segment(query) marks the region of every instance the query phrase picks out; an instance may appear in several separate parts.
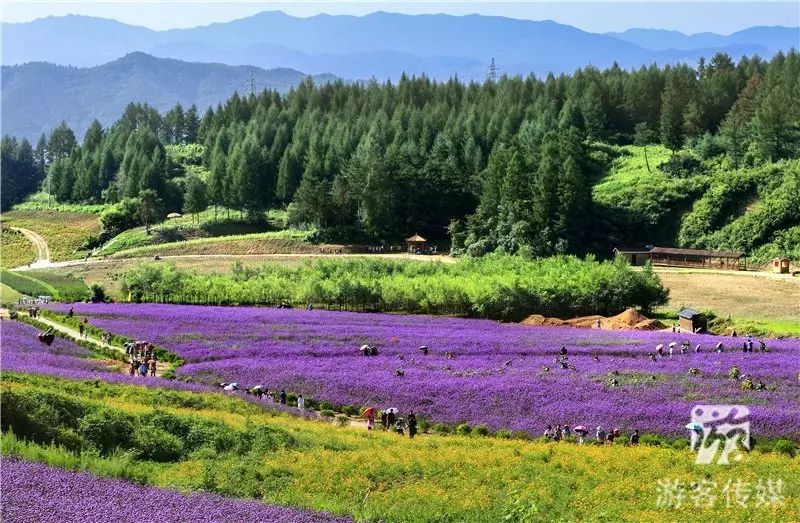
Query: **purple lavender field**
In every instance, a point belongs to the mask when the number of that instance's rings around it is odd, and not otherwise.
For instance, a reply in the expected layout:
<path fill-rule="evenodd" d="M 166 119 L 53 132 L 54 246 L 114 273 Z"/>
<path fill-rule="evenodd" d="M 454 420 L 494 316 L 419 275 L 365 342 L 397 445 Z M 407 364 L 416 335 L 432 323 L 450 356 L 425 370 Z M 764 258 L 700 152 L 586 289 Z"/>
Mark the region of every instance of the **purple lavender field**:
<path fill-rule="evenodd" d="M 200 523 L 238 523 L 242 522 L 283 523 L 327 523 L 351 521 L 350 519 L 251 501 L 227 499 L 211 494 L 183 494 L 168 490 L 142 486 L 125 481 L 98 477 L 85 472 L 73 472 L 36 463 L 4 458 L 0 464 L 2 484 L 2 520 L 6 523 L 26 523 L 50 521 L 64 523 L 94 523 L 113 522 L 118 523 L 190 521 Z"/>
<path fill-rule="evenodd" d="M 122 372 L 116 372 L 104 361 L 89 359 L 91 355 L 90 351 L 68 340 L 56 337 L 52 345 L 48 346 L 39 342 L 37 338 L 38 330 L 32 326 L 21 322 L 3 321 L 0 325 L 0 342 L 2 346 L 0 353 L 0 369 L 6 371 L 48 375 L 79 380 L 102 380 L 107 382 L 170 388 L 190 391 L 207 392 L 213 389 L 204 385 L 152 377 L 132 377 Z"/>
<path fill-rule="evenodd" d="M 251 308 L 121 304 L 75 304 L 75 313 L 89 317 L 91 324 L 123 335 L 150 340 L 180 355 L 188 363 L 177 370 L 180 376 L 201 382 L 236 381 L 245 386 L 260 384 L 272 389 L 280 388 L 339 405 L 391 407 L 414 411 L 434 422 L 485 424 L 494 429 L 522 430 L 538 435 L 548 423 L 582 424 L 675 435 L 684 434 L 692 405 L 704 403 L 749 405 L 754 435 L 800 437 L 800 340 L 766 340 L 770 353 L 713 352 L 713 346 L 720 340 L 732 346 L 734 339 L 700 335 L 678 335 L 670 333 L 616 332 L 556 327 L 529 327 L 485 321 L 435 317 Z M 662 358 L 653 363 L 647 357 L 657 344 L 687 339 L 702 346 L 701 352 Z M 742 390 L 740 381 L 727 379 L 732 366 L 766 385 L 767 390 Z M 562 369 L 555 360 L 562 344 L 567 347 L 574 370 Z M 358 349 L 364 342 L 379 346 L 379 356 L 363 357 Z M 428 356 L 417 350 L 420 345 L 431 347 Z M 69 306 L 56 306 L 64 312 Z"/>

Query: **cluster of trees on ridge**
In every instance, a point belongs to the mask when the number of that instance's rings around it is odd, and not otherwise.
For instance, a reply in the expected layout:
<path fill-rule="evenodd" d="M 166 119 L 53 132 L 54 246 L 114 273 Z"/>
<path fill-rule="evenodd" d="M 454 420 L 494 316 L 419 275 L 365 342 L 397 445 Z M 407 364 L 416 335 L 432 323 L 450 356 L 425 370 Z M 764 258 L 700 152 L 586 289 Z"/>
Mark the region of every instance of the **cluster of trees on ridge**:
<path fill-rule="evenodd" d="M 199 117 L 195 106 L 185 110 L 179 105 L 162 116 L 146 105 L 130 104 L 119 121 L 106 130 L 94 123 L 79 146 L 65 124 L 40 141 L 31 158 L 37 166 L 46 165 L 53 194 L 61 202 L 115 202 L 135 208 L 127 199 L 145 199 L 150 214 L 177 211 L 195 212 L 211 205 L 242 210 L 254 217 L 267 208 L 287 206 L 291 223 L 315 225 L 327 237 L 395 240 L 415 230 L 435 238 L 451 237 L 455 249 L 478 255 L 496 250 L 537 255 L 592 251 L 592 237 L 603 237 L 592 204 L 591 186 L 603 175 L 615 153 L 606 144 L 663 144 L 676 154 L 674 165 L 661 166 L 667 172 L 679 172 L 686 162 L 677 154 L 687 145 L 722 159 L 731 170 L 800 155 L 800 55 L 793 50 L 767 61 L 754 57 L 735 61 L 721 53 L 693 68 L 687 65 L 643 67 L 637 70 L 583 68 L 570 75 L 502 79 L 481 84 L 402 77 L 397 84 L 335 82 L 317 86 L 309 79 L 284 97 L 273 91 L 234 97 Z M 179 162 L 169 153 L 171 144 L 201 144 Z"/>

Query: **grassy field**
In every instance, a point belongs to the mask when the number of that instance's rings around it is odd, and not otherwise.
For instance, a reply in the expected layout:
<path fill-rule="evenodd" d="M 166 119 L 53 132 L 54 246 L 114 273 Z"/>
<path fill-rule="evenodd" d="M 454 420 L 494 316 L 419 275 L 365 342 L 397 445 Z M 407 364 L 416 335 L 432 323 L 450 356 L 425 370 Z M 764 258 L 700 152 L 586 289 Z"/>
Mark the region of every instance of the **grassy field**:
<path fill-rule="evenodd" d="M 223 211 L 215 212 L 212 208 L 203 212 L 170 219 L 152 227 L 149 235 L 143 226 L 125 231 L 114 237 L 95 254 L 100 255 L 112 255 L 122 251 L 161 244 L 171 244 L 186 241 L 209 238 L 246 235 L 280 230 L 285 228 L 285 212 L 276 210 L 265 213 L 265 221 L 261 223 L 250 223 L 237 217 L 239 213 L 234 213 L 233 217 L 228 218 L 229 213 Z"/>
<path fill-rule="evenodd" d="M 354 428 L 264 411 L 254 404 L 219 394 L 192 393 L 11 374 L 3 376 L 4 403 L 18 426 L 36 428 L 23 420 L 39 418 L 24 405 L 58 405 L 58 409 L 41 411 L 50 418 L 66 411 L 71 415 L 61 423 L 76 425 L 78 430 L 48 426 L 57 441 L 77 450 L 80 437 L 93 441 L 97 428 L 108 424 L 131 423 L 134 434 L 131 445 L 147 445 L 153 459 L 136 458 L 137 452 L 112 452 L 113 441 L 101 440 L 107 450 L 85 452 L 24 441 L 5 433 L 1 452 L 59 466 L 132 479 L 142 483 L 184 490 L 206 490 L 223 494 L 352 515 L 362 521 L 411 522 L 670 521 L 692 520 L 737 521 L 797 521 L 800 461 L 779 453 L 752 452 L 730 466 L 697 466 L 684 441 L 674 448 L 643 445 L 634 448 L 621 443 L 601 446 L 504 439 L 484 436 L 424 435 L 412 440 L 389 433 Z M 712 506 L 693 502 L 691 483 L 705 481 L 720 493 L 729 480 L 752 484 L 768 479 L 782 482 L 782 504 L 727 505 L 720 499 Z M 685 503 L 670 506 L 659 485 L 677 481 L 684 485 Z M 125 433 L 102 432 L 110 437 L 129 438 Z M 153 436 L 141 442 L 145 427 Z"/>
<path fill-rule="evenodd" d="M 21 294 L 4 283 L 0 282 L 0 303 L 4 304 L 9 303 L 15 303 L 22 296 Z"/>
<path fill-rule="evenodd" d="M 709 272 L 671 269 L 666 270 L 658 269 L 657 272 L 663 283 L 670 291 L 670 300 L 667 306 L 661 307 L 660 312 L 674 313 L 684 307 L 690 307 L 700 310 L 710 310 L 721 318 L 731 318 L 731 322 L 724 326 L 726 332 L 732 330 L 758 332 L 776 335 L 800 336 L 800 278 L 784 277 L 743 272 Z"/>
<path fill-rule="evenodd" d="M 34 246 L 22 233 L 4 228 L 0 228 L 0 267 L 11 268 L 21 266 L 33 262 L 36 258 L 37 252 Z"/>
<path fill-rule="evenodd" d="M 75 259 L 83 256 L 88 252 L 82 249 L 86 241 L 101 232 L 101 225 L 98 215 L 90 213 L 78 212 L 31 210 L 13 210 L 1 215 L 2 222 L 6 225 L 30 229 L 43 237 L 47 241 L 53 261 Z"/>
<path fill-rule="evenodd" d="M 53 201 L 49 201 L 46 192 L 39 192 L 28 197 L 25 202 L 14 205 L 14 210 L 25 211 L 56 211 L 61 212 L 99 214 L 104 210 L 109 207 L 107 204 L 81 204 L 59 203 Z"/>
<path fill-rule="evenodd" d="M 182 255 L 244 255 L 301 253 L 310 254 L 319 253 L 321 248 L 342 248 L 342 246 L 332 246 L 318 245 L 307 243 L 308 232 L 300 231 L 285 230 L 262 233 L 205 238 L 140 247 L 118 251 L 111 256 L 119 258 L 141 257 L 155 255 L 167 256 Z"/>
<path fill-rule="evenodd" d="M 62 301 L 77 301 L 85 299 L 90 295 L 89 288 L 82 280 L 63 270 L 43 270 L 19 272 L 14 272 L 3 270 L 0 276 L 4 284 L 18 293 L 33 297 L 47 295 Z"/>

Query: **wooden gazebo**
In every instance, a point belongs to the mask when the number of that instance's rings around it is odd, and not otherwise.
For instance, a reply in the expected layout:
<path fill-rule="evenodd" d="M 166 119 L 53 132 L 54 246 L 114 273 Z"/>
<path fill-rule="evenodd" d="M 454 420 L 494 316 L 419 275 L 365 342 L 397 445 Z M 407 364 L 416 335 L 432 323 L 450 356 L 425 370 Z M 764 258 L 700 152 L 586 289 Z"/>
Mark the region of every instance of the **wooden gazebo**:
<path fill-rule="evenodd" d="M 409 253 L 420 253 L 424 252 L 426 245 L 426 239 L 422 237 L 418 234 L 414 234 L 414 235 L 406 239 L 407 249 Z"/>

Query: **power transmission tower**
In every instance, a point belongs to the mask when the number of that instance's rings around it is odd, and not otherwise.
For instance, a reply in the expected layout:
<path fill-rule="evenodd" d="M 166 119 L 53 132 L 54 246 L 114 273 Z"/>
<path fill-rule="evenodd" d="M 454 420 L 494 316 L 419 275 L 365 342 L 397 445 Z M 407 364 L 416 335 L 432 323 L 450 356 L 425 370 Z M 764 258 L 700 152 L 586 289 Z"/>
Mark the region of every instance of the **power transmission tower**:
<path fill-rule="evenodd" d="M 247 89 L 249 89 L 251 95 L 255 96 L 257 92 L 256 82 L 254 72 L 251 68 L 248 80 L 246 84 Z"/>
<path fill-rule="evenodd" d="M 492 58 L 490 64 L 487 69 L 486 76 L 487 81 L 494 82 L 498 79 L 498 69 L 494 58 Z"/>

